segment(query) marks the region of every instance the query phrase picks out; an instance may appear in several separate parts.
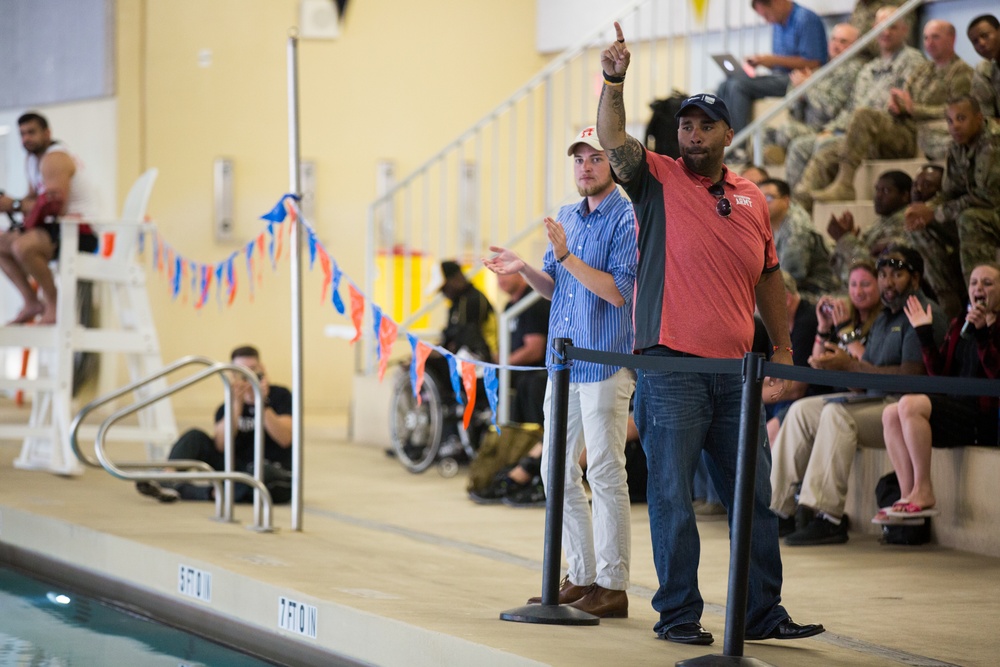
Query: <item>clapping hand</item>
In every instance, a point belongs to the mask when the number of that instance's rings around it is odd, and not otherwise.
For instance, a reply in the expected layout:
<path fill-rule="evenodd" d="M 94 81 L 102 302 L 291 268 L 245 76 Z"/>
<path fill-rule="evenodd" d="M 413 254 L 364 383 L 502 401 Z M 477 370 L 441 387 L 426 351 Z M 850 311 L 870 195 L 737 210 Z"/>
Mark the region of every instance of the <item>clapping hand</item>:
<path fill-rule="evenodd" d="M 546 217 L 544 221 L 546 233 L 556 258 L 563 257 L 567 251 L 567 239 L 565 231 L 562 224 L 550 217 Z"/>
<path fill-rule="evenodd" d="M 516 274 L 525 268 L 525 262 L 513 251 L 497 246 L 490 246 L 489 250 L 495 254 L 491 257 L 482 260 L 485 267 L 494 273 L 500 275 Z"/>
<path fill-rule="evenodd" d="M 904 213 L 904 228 L 908 231 L 918 231 L 925 228 L 934 218 L 934 210 L 925 203 L 921 202 L 909 204 Z"/>
<path fill-rule="evenodd" d="M 919 300 L 915 295 L 910 295 L 904 305 L 904 311 L 912 327 L 915 328 L 925 325 L 930 325 L 932 322 L 932 313 L 931 306 L 927 304 L 926 310 Z"/>
<path fill-rule="evenodd" d="M 839 218 L 832 214 L 827 227 L 828 233 L 835 242 L 839 240 L 843 236 L 848 233 L 853 233 L 855 230 L 855 225 L 853 215 L 850 211 L 845 211 Z"/>

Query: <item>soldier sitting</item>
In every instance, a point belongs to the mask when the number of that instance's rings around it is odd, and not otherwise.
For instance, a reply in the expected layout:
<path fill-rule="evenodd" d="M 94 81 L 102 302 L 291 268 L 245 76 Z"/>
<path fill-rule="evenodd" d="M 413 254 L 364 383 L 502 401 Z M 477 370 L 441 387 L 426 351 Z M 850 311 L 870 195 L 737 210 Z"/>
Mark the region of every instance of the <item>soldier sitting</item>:
<path fill-rule="evenodd" d="M 993 15 L 986 14 L 974 18 L 969 25 L 967 34 L 978 55 L 985 59 L 976 66 L 972 84 L 972 95 L 978 100 L 985 117 L 994 131 L 1000 131 L 1000 21 Z"/>
<path fill-rule="evenodd" d="M 851 119 L 839 161 L 837 176 L 829 186 L 812 194 L 815 201 L 849 200 L 855 197 L 853 183 L 855 171 L 864 158 L 893 159 L 915 157 L 918 146 L 931 159 L 943 159 L 946 153 L 949 142 L 943 107 L 948 99 L 968 93 L 971 87 L 972 68 L 955 54 L 955 27 L 943 20 L 930 20 L 924 28 L 924 47 L 931 59 L 923 62 L 914 69 L 903 88 L 892 88 L 886 109 L 869 108 L 857 110 Z"/>
<path fill-rule="evenodd" d="M 967 282 L 972 270 L 977 265 L 996 261 L 997 248 L 1000 244 L 1000 135 L 991 133 L 987 127 L 980 105 L 974 97 L 967 95 L 950 101 L 946 110 L 949 128 L 953 142 L 949 150 L 946 173 L 939 202 L 913 204 L 905 215 L 913 226 L 952 221 L 957 225 L 962 273 Z"/>
<path fill-rule="evenodd" d="M 904 233 L 904 212 L 910 201 L 912 179 L 904 172 L 893 170 L 880 175 L 874 187 L 874 209 L 877 217 L 873 224 L 862 232 L 849 210 L 840 216 L 832 215 L 826 229 L 836 243 L 831 260 L 834 274 L 846 285 L 851 266 L 858 260 L 876 258 L 889 244 L 902 240 Z"/>
<path fill-rule="evenodd" d="M 852 122 L 860 110 L 882 110 L 888 108 L 893 88 L 902 88 L 914 70 L 925 61 L 921 53 L 905 44 L 909 28 L 908 17 L 901 17 L 881 33 L 878 40 L 881 56 L 863 66 L 859 73 L 850 102 L 817 136 L 815 153 L 806 166 L 801 179 L 793 189 L 793 199 L 808 211 L 812 211 L 813 193 L 829 184 L 837 174 L 842 153 L 847 145 L 853 145 L 851 131 L 858 132 L 862 126 Z M 882 7 L 877 14 L 879 23 L 889 20 L 896 10 L 889 7 Z M 868 139 L 858 138 L 863 142 Z"/>

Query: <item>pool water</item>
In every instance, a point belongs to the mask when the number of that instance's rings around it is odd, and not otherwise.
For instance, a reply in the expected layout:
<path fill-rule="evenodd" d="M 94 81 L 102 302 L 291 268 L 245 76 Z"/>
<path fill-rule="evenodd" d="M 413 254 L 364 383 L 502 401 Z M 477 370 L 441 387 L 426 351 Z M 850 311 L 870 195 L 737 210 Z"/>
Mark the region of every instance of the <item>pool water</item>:
<path fill-rule="evenodd" d="M 150 666 L 195 667 L 254 667 L 274 664 L 241 653 L 199 637 L 40 581 L 0 566 L 0 666 L 64 667 L 117 666 L 140 667 Z"/>

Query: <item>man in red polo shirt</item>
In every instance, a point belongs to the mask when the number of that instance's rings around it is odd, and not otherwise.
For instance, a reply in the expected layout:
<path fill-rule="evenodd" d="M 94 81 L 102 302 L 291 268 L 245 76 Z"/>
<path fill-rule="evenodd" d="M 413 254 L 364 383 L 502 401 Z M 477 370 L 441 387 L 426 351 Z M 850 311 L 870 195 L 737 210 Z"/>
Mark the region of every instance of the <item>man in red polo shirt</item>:
<path fill-rule="evenodd" d="M 632 199 L 636 211 L 639 253 L 635 293 L 635 350 L 643 355 L 739 359 L 752 348 L 755 305 L 775 346 L 774 362 L 792 364 L 783 286 L 764 196 L 753 184 L 725 168 L 722 154 L 734 136 L 726 103 L 712 94 L 690 96 L 678 110 L 680 160 L 647 152 L 640 142 L 625 133 L 623 86 L 630 56 L 620 26 L 616 23 L 617 40 L 601 53 L 605 82 L 598 107 L 597 130 L 614 172 Z M 696 583 L 700 546 L 691 499 L 691 484 L 702 451 L 708 452 L 708 470 L 726 508 L 733 504 L 742 392 L 742 379 L 736 374 L 701 374 L 639 369 L 634 414 L 647 459 L 651 534 L 659 587 L 651 602 L 661 617 L 654 628 L 660 638 L 679 643 L 710 644 L 714 637 L 700 625 L 704 604 Z M 754 492 L 746 639 L 798 639 L 824 632 L 823 626 L 795 624 L 780 603 L 782 577 L 776 516 L 768 510 L 770 461 L 762 417 Z M 765 381 L 764 396 L 779 398 L 784 382 L 772 378 Z"/>

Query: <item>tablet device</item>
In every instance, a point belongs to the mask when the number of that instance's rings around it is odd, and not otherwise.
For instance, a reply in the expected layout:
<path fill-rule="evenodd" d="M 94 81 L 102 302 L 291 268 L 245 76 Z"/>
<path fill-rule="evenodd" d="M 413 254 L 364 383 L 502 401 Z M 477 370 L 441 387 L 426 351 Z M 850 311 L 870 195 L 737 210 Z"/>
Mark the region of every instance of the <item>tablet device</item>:
<path fill-rule="evenodd" d="M 756 73 L 755 69 L 747 63 L 738 59 L 733 55 L 728 53 L 712 55 L 711 57 L 723 71 L 727 77 L 740 76 L 754 77 Z"/>

